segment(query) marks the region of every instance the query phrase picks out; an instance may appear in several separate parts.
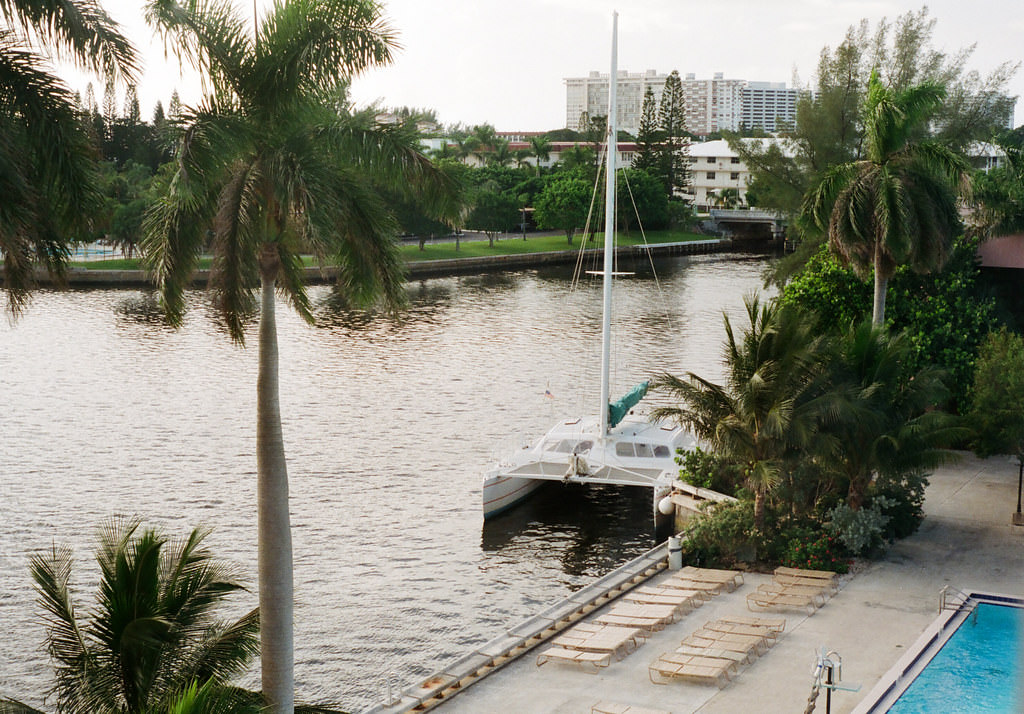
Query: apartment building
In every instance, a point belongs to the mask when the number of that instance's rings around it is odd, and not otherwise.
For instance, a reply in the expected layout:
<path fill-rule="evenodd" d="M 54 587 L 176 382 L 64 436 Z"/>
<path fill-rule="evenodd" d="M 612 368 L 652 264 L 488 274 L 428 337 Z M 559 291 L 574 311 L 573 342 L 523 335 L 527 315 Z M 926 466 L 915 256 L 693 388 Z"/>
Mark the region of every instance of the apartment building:
<path fill-rule="evenodd" d="M 659 103 L 667 75 L 659 73 L 655 70 L 648 70 L 642 73 L 631 73 L 627 71 L 619 71 L 617 79 L 617 122 L 619 129 L 635 135 L 639 130 L 643 101 L 646 90 L 650 86 L 656 99 Z M 566 128 L 579 129 L 579 120 L 584 111 L 589 117 L 608 115 L 609 74 L 593 71 L 586 77 L 566 78 Z"/>
<path fill-rule="evenodd" d="M 795 124 L 797 105 L 801 91 L 795 88 L 787 88 L 785 83 L 749 82 L 742 88 L 740 126 L 751 128 L 759 128 L 771 133 L 781 130 L 784 124 Z"/>
<path fill-rule="evenodd" d="M 762 129 L 769 132 L 777 131 L 781 122 L 795 122 L 799 90 L 786 88 L 785 83 L 755 82 L 739 79 L 728 79 L 720 72 L 709 79 L 698 79 L 692 72 L 681 79 L 684 98 L 687 129 L 695 135 L 702 136 L 721 131 L 737 131 L 742 127 Z M 618 123 L 620 128 L 635 135 L 639 129 L 644 93 L 649 85 L 659 103 L 667 75 L 648 70 L 643 74 L 620 71 L 618 83 Z M 607 115 L 608 97 L 608 75 L 593 71 L 586 78 L 566 78 L 566 128 L 577 129 L 580 116 L 584 111 L 590 116 Z"/>

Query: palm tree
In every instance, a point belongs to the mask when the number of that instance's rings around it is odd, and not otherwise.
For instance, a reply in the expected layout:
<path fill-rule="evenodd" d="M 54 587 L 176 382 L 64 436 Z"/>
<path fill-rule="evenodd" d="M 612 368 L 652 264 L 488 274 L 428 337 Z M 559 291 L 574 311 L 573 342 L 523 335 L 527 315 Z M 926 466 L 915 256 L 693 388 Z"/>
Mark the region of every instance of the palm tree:
<path fill-rule="evenodd" d="M 502 167 L 507 166 L 515 162 L 515 157 L 509 147 L 509 141 L 502 139 L 496 139 L 492 145 L 491 151 L 486 158 L 487 164 Z"/>
<path fill-rule="evenodd" d="M 757 296 L 747 296 L 745 303 L 749 323 L 739 340 L 727 315 L 724 319 L 726 334 L 723 361 L 727 369 L 726 385 L 719 385 L 689 372 L 685 379 L 666 374 L 652 381 L 652 389 L 664 391 L 681 404 L 677 407 L 662 407 L 655 410 L 654 417 L 673 419 L 687 427 L 724 457 L 742 466 L 748 486 L 755 495 L 754 510 L 755 528 L 764 533 L 766 497 L 779 482 L 794 453 L 799 450 L 828 448 L 831 444 L 817 430 L 822 407 L 816 387 L 821 376 L 825 342 L 795 310 L 780 306 L 778 299 L 762 304 Z"/>
<path fill-rule="evenodd" d="M 531 153 L 537 160 L 536 168 L 538 177 L 541 172 L 541 161 L 549 161 L 552 148 L 552 144 L 548 138 L 544 136 L 534 136 L 529 139 Z"/>
<path fill-rule="evenodd" d="M 3 257 L 4 286 L 12 314 L 17 315 L 25 306 L 34 283 L 32 274 L 39 263 L 58 279 L 65 275 L 69 237 L 84 226 L 101 204 L 90 140 L 78 116 L 72 91 L 50 71 L 52 60 L 69 61 L 81 68 L 104 73 L 111 78 L 131 79 L 136 72 L 134 49 L 95 0 L 69 0 L 63 3 L 40 0 L 0 0 L 0 127 L 0 192 L 5 198 L 0 204 L 0 253 Z"/>
<path fill-rule="evenodd" d="M 947 394 L 940 370 L 929 366 L 911 374 L 906 366 L 910 361 L 912 348 L 905 333 L 890 334 L 872 322 L 852 326 L 839 338 L 830 370 L 831 392 L 830 410 L 835 417 L 826 428 L 836 437 L 837 457 L 831 463 L 848 481 L 847 505 L 858 511 L 876 474 L 885 473 L 893 475 L 923 471 L 948 462 L 956 457 L 945 448 L 956 439 L 968 435 L 948 414 L 933 409 Z"/>
<path fill-rule="evenodd" d="M 827 230 L 831 247 L 863 277 L 874 270 L 874 294 L 873 323 L 883 325 L 887 282 L 899 264 L 908 264 L 917 271 L 928 272 L 942 268 L 950 249 L 952 240 L 960 227 L 956 187 L 966 187 L 967 166 L 963 159 L 947 147 L 921 139 L 929 119 L 942 102 L 945 92 L 939 85 L 923 84 L 899 92 L 884 87 L 875 72 L 871 74 L 864 112 L 864 159 L 832 167 L 804 200 L 804 210 L 819 228 Z"/>
<path fill-rule="evenodd" d="M 259 695 L 230 685 L 230 680 L 247 670 L 258 652 L 258 609 L 232 622 L 217 617 L 217 612 L 230 596 L 242 590 L 236 569 L 212 556 L 202 543 L 208 532 L 194 528 L 183 541 L 171 540 L 153 528 L 143 528 L 138 519 L 114 519 L 100 529 L 96 558 L 101 572 L 97 603 L 84 620 L 78 613 L 69 585 L 74 565 L 70 546 L 57 547 L 31 557 L 31 570 L 45 618 L 47 648 L 56 668 L 53 692 L 59 712 L 129 714 L 166 711 L 185 694 L 199 687 L 209 697 L 215 696 L 230 707 L 221 711 L 258 711 Z M 0 712 L 12 714 L 37 711 L 7 698 L 0 701 Z"/>
<path fill-rule="evenodd" d="M 199 0 L 180 5 L 172 0 L 149 0 L 147 18 L 183 57 L 205 72 L 210 92 L 198 107 L 183 110 L 176 174 L 146 219 L 144 247 L 171 324 L 182 322 L 184 293 L 210 230 L 214 257 L 210 280 L 217 309 L 235 342 L 244 343 L 244 319 L 255 306 L 256 285 L 260 284 L 259 361 L 257 388 L 257 467 L 259 587 L 262 690 L 275 713 L 293 711 L 293 584 L 287 472 L 280 418 L 275 293 L 279 290 L 306 321 L 314 321 L 304 282 L 301 250 L 312 250 L 322 261 L 333 260 L 340 270 L 338 288 L 348 300 L 367 302 L 381 296 L 392 306 L 402 303 L 402 267 L 395 240 L 397 224 L 376 186 L 385 186 L 401 194 L 419 192 L 427 205 L 442 205 L 449 183 L 419 150 L 418 134 L 412 122 L 378 126 L 372 111 L 344 112 L 344 87 L 353 73 L 389 61 L 395 38 L 375 0 L 292 0 L 276 4 L 258 25 L 255 40 L 244 31 L 247 25 L 231 3 Z"/>

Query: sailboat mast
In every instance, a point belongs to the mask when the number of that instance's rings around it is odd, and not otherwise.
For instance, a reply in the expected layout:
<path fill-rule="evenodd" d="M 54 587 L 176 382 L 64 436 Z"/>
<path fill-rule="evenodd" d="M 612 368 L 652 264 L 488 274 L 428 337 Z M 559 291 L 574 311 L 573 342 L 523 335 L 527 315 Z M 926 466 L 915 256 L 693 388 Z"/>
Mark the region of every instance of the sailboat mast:
<path fill-rule="evenodd" d="M 611 54 L 611 67 L 609 76 L 608 127 L 606 155 L 606 188 L 604 242 L 603 291 L 602 349 L 600 410 L 601 420 L 601 436 L 607 434 L 609 429 L 609 388 L 611 337 L 610 323 L 611 319 L 616 195 L 616 186 L 615 182 L 617 146 L 617 31 L 618 13 L 613 11 L 613 30 Z"/>

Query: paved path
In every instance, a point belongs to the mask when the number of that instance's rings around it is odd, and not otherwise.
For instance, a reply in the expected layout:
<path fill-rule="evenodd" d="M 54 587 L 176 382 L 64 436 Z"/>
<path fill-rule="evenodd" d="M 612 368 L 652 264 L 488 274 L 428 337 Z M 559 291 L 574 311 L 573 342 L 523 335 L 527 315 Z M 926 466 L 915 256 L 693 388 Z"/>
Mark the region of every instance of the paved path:
<path fill-rule="evenodd" d="M 658 634 L 632 654 L 593 675 L 556 662 L 535 667 L 537 649 L 467 689 L 435 710 L 443 712 L 522 712 L 526 714 L 585 714 L 598 701 L 605 700 L 681 713 L 721 714 L 803 712 L 810 690 L 815 652 L 823 646 L 842 655 L 844 683 L 861 683 L 859 693 L 835 692 L 832 701 L 832 712 L 849 712 L 937 616 L 938 592 L 943 585 L 1024 596 L 1024 527 L 1011 527 L 1011 515 L 1016 506 L 1017 464 L 1002 457 L 982 461 L 965 454 L 959 464 L 942 468 L 933 475 L 926 497 L 926 518 L 918 533 L 894 545 L 883 559 L 868 563 L 858 574 L 844 577 L 841 591 L 812 617 L 793 611 L 787 612 L 787 630 L 776 646 L 740 672 L 737 679 L 723 689 L 685 682 L 654 685 L 648 680 L 647 665 L 661 653 L 673 649 L 681 639 L 711 619 L 730 614 L 747 614 L 744 596 L 770 577 L 751 573 L 739 590 L 716 598 Z M 820 693 L 816 711 L 825 712 L 825 692 Z"/>

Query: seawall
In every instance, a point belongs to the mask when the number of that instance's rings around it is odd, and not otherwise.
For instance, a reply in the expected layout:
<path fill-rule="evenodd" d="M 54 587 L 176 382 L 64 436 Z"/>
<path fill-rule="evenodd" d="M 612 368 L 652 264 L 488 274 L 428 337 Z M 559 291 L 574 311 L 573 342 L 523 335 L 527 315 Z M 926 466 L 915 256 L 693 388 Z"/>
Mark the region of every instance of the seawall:
<path fill-rule="evenodd" d="M 410 261 L 406 267 L 407 279 L 415 279 L 476 272 L 513 270 L 551 265 L 573 264 L 579 257 L 579 250 L 556 251 L 425 261 Z M 152 286 L 152 281 L 145 270 L 94 270 L 74 267 L 67 272 L 67 285 L 78 287 L 145 287 Z M 623 247 L 615 249 L 619 258 L 681 254 L 697 254 L 719 252 L 731 249 L 733 245 L 729 239 L 715 239 Z M 330 266 L 323 269 L 313 267 L 305 269 L 305 281 L 310 284 L 332 282 L 337 276 L 337 269 Z M 192 280 L 194 285 L 205 285 L 209 277 L 209 270 L 199 270 L 194 273 Z M 36 275 L 39 284 L 49 284 L 53 281 L 43 270 Z M 601 249 L 586 249 L 584 255 L 597 255 Z"/>

